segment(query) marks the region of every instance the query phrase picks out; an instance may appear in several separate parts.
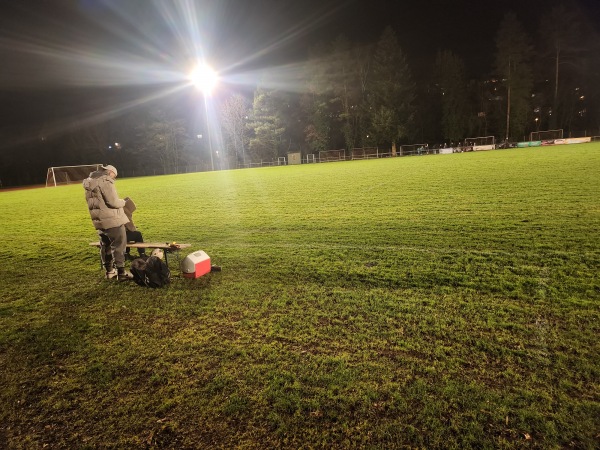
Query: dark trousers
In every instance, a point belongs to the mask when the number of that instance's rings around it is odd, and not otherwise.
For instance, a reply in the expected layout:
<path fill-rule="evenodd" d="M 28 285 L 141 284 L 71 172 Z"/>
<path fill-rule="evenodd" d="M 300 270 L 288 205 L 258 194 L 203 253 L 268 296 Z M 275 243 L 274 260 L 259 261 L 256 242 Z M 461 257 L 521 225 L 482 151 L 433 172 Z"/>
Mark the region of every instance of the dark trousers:
<path fill-rule="evenodd" d="M 126 234 L 127 242 L 129 243 L 134 242 L 138 243 L 139 242 L 144 242 L 143 239 L 142 233 L 139 231 L 132 231 L 126 230 Z M 138 252 L 140 256 L 145 255 L 145 249 L 139 247 Z M 130 249 L 126 247 L 126 253 L 128 254 L 130 253 Z"/>
<path fill-rule="evenodd" d="M 113 265 L 119 268 L 124 268 L 125 258 L 124 254 L 127 242 L 125 228 L 122 224 L 121 226 L 97 231 L 100 238 L 102 263 L 107 270 L 112 270 Z"/>

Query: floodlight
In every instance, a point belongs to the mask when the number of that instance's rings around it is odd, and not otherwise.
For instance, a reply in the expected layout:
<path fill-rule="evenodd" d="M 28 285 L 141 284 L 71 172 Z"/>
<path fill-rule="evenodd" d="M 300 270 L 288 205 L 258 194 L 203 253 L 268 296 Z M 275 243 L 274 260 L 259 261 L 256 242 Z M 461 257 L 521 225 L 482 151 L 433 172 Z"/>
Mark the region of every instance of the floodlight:
<path fill-rule="evenodd" d="M 205 64 L 198 64 L 192 71 L 189 76 L 189 78 L 193 85 L 204 93 L 209 95 L 215 86 L 218 80 L 218 74 L 211 68 Z"/>

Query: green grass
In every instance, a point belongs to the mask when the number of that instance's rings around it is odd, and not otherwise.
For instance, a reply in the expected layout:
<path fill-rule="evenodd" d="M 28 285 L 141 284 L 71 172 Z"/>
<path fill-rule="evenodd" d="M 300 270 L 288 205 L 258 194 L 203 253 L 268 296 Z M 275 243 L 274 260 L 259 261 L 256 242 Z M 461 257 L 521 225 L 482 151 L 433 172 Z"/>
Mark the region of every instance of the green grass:
<path fill-rule="evenodd" d="M 87 246 L 95 237 L 80 185 L 0 193 L 0 247 L 3 258 L 0 303 L 0 440 L 8 449 L 51 448 L 459 448 L 597 448 L 600 430 L 600 352 L 598 342 L 600 327 L 600 145 L 583 145 L 309 165 L 117 180 L 119 195 L 132 197 L 140 208 L 135 219 L 146 240 L 187 242 L 207 252 L 224 270 L 193 280 L 176 277 L 168 288 L 155 290 L 103 280 L 96 251 Z"/>

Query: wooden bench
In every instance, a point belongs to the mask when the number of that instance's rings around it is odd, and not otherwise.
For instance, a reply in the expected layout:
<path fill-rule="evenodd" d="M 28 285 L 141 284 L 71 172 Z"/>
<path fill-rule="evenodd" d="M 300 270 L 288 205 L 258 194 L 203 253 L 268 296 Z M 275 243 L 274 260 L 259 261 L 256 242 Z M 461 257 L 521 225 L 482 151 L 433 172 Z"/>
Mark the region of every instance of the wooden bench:
<path fill-rule="evenodd" d="M 138 249 L 142 248 L 147 249 L 162 249 L 164 252 L 165 263 L 168 268 L 168 259 L 167 254 L 173 252 L 179 251 L 181 249 L 187 248 L 191 247 L 191 244 L 180 243 L 172 242 L 136 242 L 134 243 L 127 243 L 127 248 L 134 248 Z M 98 248 L 102 247 L 100 242 L 92 242 L 88 245 Z"/>

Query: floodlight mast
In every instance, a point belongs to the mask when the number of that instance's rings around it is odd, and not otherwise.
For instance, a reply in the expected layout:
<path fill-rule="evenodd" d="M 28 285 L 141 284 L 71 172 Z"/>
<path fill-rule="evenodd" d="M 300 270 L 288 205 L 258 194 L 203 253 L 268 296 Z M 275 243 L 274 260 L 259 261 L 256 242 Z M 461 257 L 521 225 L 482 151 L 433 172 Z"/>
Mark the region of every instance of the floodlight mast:
<path fill-rule="evenodd" d="M 214 170 L 214 164 L 210 128 L 210 122 L 208 116 L 208 104 L 207 100 L 218 81 L 218 74 L 209 66 L 204 63 L 199 63 L 192 71 L 189 76 L 191 83 L 199 90 L 203 92 L 205 110 L 207 125 L 207 129 L 209 148 L 211 163 L 211 170 Z"/>
<path fill-rule="evenodd" d="M 216 72 L 209 66 L 203 63 L 197 65 L 192 71 L 189 76 L 189 78 L 193 85 L 198 89 L 202 91 L 204 95 L 210 95 L 212 91 L 216 85 L 218 81 L 218 76 Z"/>
<path fill-rule="evenodd" d="M 210 122 L 208 115 L 208 103 L 206 97 L 204 95 L 205 117 L 207 128 L 208 140 L 210 156 L 211 166 L 211 170 L 214 171 L 214 164 L 213 155 L 212 142 L 210 128 L 211 127 Z"/>

